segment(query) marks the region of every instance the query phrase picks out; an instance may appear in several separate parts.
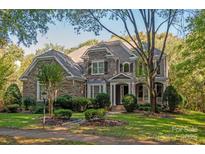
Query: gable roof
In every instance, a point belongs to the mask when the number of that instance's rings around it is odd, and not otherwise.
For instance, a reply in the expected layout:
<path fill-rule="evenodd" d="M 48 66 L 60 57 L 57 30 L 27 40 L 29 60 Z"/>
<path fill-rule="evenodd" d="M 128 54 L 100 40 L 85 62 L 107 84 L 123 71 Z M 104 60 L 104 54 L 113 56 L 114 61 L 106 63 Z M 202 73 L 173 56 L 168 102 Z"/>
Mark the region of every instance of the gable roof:
<path fill-rule="evenodd" d="M 83 54 L 85 55 L 91 50 L 96 50 L 101 49 L 105 48 L 103 49 L 107 50 L 107 52 L 116 57 L 120 57 L 118 58 L 125 61 L 129 61 L 130 59 L 130 57 L 135 57 L 135 56 L 121 41 L 117 40 L 118 41 L 102 42 L 98 43 L 98 44 L 87 49 L 87 51 Z"/>
<path fill-rule="evenodd" d="M 81 58 L 87 49 L 91 47 L 92 46 L 84 46 L 68 54 L 69 57 L 72 58 L 73 61 L 77 63 L 82 63 L 83 61 L 83 59 Z"/>
<path fill-rule="evenodd" d="M 32 63 L 20 78 L 20 80 L 21 80 L 26 77 L 37 63 L 39 60 L 44 59 L 54 58 L 63 68 L 67 73 L 71 75 L 71 77 L 74 77 L 83 78 L 82 71 L 83 73 L 83 71 L 79 65 L 74 62 L 71 58 L 60 52 L 52 49 L 53 50 L 50 50 L 34 58 L 33 62 Z"/>
<path fill-rule="evenodd" d="M 127 80 L 132 79 L 133 79 L 133 77 L 125 74 L 124 73 L 120 73 L 110 78 L 109 81 L 114 80 L 123 79 L 124 80 L 129 79 Z"/>
<path fill-rule="evenodd" d="M 154 56 L 160 56 L 161 52 L 158 48 L 155 48 L 154 51 Z M 131 51 L 133 51 L 134 50 L 132 46 L 126 42 L 123 42 L 124 45 Z M 147 47 L 147 44 L 143 44 L 143 47 L 146 51 Z M 129 42 L 133 45 L 135 43 L 131 42 Z M 139 56 L 138 53 L 134 53 L 138 56 Z M 163 54 L 166 55 L 166 53 Z"/>

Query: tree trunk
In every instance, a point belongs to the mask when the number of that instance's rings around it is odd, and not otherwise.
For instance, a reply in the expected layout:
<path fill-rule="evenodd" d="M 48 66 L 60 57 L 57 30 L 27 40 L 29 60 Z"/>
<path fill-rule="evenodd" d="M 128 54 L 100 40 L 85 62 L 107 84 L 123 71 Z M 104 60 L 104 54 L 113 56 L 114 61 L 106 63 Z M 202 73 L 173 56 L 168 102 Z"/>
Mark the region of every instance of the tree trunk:
<path fill-rule="evenodd" d="M 53 103 L 52 94 L 53 96 L 52 91 L 52 86 L 50 82 L 49 81 L 48 90 L 48 108 L 49 116 L 52 117 L 53 115 L 53 106 L 52 108 L 53 104 L 52 106 Z"/>
<path fill-rule="evenodd" d="M 149 90 L 148 89 L 149 93 L 149 98 L 151 106 L 151 110 L 153 113 L 157 113 L 158 112 L 157 109 L 157 102 L 156 98 L 155 83 L 155 75 L 153 75 L 154 67 L 153 61 L 152 60 L 148 61 L 150 62 L 148 66 L 147 75 L 147 82 Z"/>
<path fill-rule="evenodd" d="M 156 94 L 155 89 L 154 78 L 149 76 L 148 84 L 149 86 L 148 85 L 149 89 L 149 97 L 151 98 L 149 98 L 151 105 L 151 111 L 155 113 L 157 113 L 157 109 Z"/>

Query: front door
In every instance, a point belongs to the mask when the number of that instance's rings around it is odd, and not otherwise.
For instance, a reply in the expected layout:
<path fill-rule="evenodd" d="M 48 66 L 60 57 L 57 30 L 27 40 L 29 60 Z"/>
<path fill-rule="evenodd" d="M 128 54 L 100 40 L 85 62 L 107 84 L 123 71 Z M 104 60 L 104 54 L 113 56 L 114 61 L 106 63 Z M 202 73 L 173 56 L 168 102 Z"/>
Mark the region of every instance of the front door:
<path fill-rule="evenodd" d="M 120 104 L 122 104 L 122 100 L 124 96 L 128 94 L 128 85 L 120 85 Z"/>

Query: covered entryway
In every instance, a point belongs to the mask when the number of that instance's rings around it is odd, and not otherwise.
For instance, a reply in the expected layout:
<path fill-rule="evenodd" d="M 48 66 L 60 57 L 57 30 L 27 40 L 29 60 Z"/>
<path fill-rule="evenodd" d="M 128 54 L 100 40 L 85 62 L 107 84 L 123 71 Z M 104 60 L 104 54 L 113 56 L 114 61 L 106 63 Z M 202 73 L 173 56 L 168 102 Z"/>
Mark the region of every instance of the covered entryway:
<path fill-rule="evenodd" d="M 137 83 L 135 87 L 136 90 L 135 90 L 138 103 L 143 103 L 141 104 L 145 103 L 149 103 L 149 99 L 148 94 L 149 96 L 148 91 L 148 89 L 145 83 Z"/>
<path fill-rule="evenodd" d="M 149 97 L 149 93 L 147 85 L 144 83 L 137 83 L 135 86 L 135 92 L 136 92 L 135 94 L 137 98 L 138 102 L 138 103 L 142 103 L 142 104 L 146 103 L 150 103 Z M 164 84 L 159 82 L 155 82 L 155 87 L 157 99 L 157 103 L 161 103 L 162 101 L 163 94 L 165 87 L 164 89 L 165 85 Z"/>
<path fill-rule="evenodd" d="M 119 74 L 115 76 L 110 79 L 109 78 L 110 86 L 110 100 L 112 104 L 112 106 L 118 105 L 122 104 L 122 100 L 125 95 L 130 94 L 134 94 L 135 89 L 134 86 L 135 88 L 135 83 L 133 82 L 133 78 L 130 76 L 126 75 L 122 73 Z"/>
<path fill-rule="evenodd" d="M 122 104 L 122 100 L 125 95 L 129 94 L 129 88 L 128 84 L 116 84 L 116 105 L 118 105 Z"/>

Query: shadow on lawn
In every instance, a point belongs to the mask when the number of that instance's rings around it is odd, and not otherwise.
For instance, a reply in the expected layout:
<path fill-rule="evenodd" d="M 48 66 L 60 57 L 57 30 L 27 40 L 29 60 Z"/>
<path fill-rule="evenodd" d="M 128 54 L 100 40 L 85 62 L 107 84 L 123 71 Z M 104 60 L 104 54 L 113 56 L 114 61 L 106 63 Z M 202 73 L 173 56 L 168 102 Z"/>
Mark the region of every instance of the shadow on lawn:
<path fill-rule="evenodd" d="M 125 126 L 115 127 L 80 127 L 81 133 L 86 133 L 98 135 L 113 136 L 123 138 L 133 138 L 137 140 L 151 140 L 160 142 L 164 144 L 205 144 L 205 125 L 203 120 L 205 119 L 205 115 L 200 113 L 190 112 L 189 115 L 185 114 L 176 115 L 172 118 L 150 117 L 144 116 L 137 114 L 122 114 L 110 115 L 109 118 L 114 119 L 122 120 L 123 121 L 127 121 L 129 124 Z"/>

